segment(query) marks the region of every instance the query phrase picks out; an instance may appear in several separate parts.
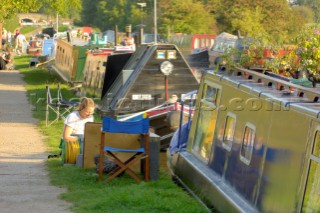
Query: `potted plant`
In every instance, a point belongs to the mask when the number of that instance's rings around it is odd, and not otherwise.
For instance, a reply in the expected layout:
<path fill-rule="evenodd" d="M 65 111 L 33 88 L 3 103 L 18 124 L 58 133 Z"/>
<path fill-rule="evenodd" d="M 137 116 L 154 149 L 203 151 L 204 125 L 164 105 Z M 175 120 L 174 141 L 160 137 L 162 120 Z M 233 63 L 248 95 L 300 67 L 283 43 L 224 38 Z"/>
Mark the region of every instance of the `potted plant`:
<path fill-rule="evenodd" d="M 307 27 L 299 34 L 295 40 L 295 41 L 297 48 L 296 53 L 300 60 L 299 66 L 301 71 L 306 73 L 307 77 L 312 83 L 315 88 L 316 84 L 316 83 L 320 82 L 320 31 L 313 27 Z"/>

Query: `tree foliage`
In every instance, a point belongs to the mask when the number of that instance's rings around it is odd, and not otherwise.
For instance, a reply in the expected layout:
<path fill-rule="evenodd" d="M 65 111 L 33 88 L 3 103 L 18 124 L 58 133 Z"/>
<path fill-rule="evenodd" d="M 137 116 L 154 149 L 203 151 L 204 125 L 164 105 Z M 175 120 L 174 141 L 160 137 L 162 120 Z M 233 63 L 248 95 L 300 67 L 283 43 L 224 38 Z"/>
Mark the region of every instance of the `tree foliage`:
<path fill-rule="evenodd" d="M 310 16 L 311 6 L 295 7 L 291 8 L 287 0 L 262 0 L 258 1 L 246 0 L 183 0 L 160 0 L 157 6 L 157 15 L 158 29 L 159 33 L 165 36 L 171 33 L 183 33 L 188 34 L 205 33 L 218 34 L 225 31 L 234 34 L 238 31 L 249 36 L 264 37 L 271 42 L 286 43 L 290 42 L 290 38 L 297 34 L 300 28 L 305 22 L 309 22 L 313 20 Z M 151 0 L 143 1 L 147 3 L 147 7 L 143 8 L 143 15 L 137 5 L 140 0 L 121 0 L 117 1 L 109 0 L 83 0 L 82 24 L 89 25 L 100 28 L 102 30 L 113 29 L 116 24 L 122 32 L 126 24 L 132 24 L 134 30 L 138 29 L 134 27 L 141 22 L 141 17 L 144 16 L 143 23 L 146 25 L 145 32 L 153 32 L 154 20 L 154 1 Z M 306 2 L 312 1 L 310 0 L 300 0 Z M 316 7 L 314 2 L 313 6 Z"/>
<path fill-rule="evenodd" d="M 268 42 L 289 43 L 291 38 L 295 36 L 303 25 L 308 22 L 312 22 L 319 19 L 320 15 L 320 0 L 297 0 L 300 6 L 290 7 L 288 0 L 261 0 L 257 1 L 247 0 L 157 0 L 157 16 L 158 30 L 160 34 L 165 35 L 178 32 L 188 34 L 204 33 L 217 34 L 223 32 L 227 32 L 235 34 L 239 31 L 243 34 L 247 34 L 254 37 L 264 37 Z M 49 15 L 54 15 L 58 12 L 60 16 L 69 17 L 77 17 L 78 12 L 82 10 L 79 17 L 81 25 L 89 25 L 103 30 L 113 29 L 117 24 L 119 31 L 124 31 L 127 24 L 131 24 L 133 31 L 138 30 L 138 25 L 142 23 L 146 25 L 145 32 L 150 33 L 154 31 L 154 0 L 145 0 L 146 6 L 142 8 L 138 4 L 142 0 L 36 0 L 0 0 L 0 22 L 18 12 L 23 11 L 28 12 L 37 10 L 41 6 L 44 11 Z"/>
<path fill-rule="evenodd" d="M 320 20 L 320 0 L 297 0 L 297 3 L 302 6 L 305 6 L 309 8 L 313 11 L 313 16 L 315 21 L 319 22 Z"/>
<path fill-rule="evenodd" d="M 219 30 L 234 33 L 238 30 L 251 36 L 269 36 L 268 40 L 283 43 L 289 42 L 291 36 L 297 33 L 299 27 L 304 24 L 304 19 L 301 14 L 296 10 L 291 9 L 287 1 L 288 0 L 262 0 L 258 1 L 244 0 L 213 0 L 219 7 L 215 9 L 214 13 L 217 20 Z"/>
<path fill-rule="evenodd" d="M 169 32 L 174 33 L 198 34 L 209 33 L 216 33 L 215 30 L 216 29 L 214 16 L 208 11 L 203 3 L 199 1 L 199 2 L 191 0 L 186 0 L 182 3 L 178 0 L 167 1 L 167 4 L 163 4 L 163 3 L 159 5 L 159 9 L 160 15 L 159 22 L 161 26 L 160 31 L 163 35 Z"/>
<path fill-rule="evenodd" d="M 2 27 L 4 20 L 8 19 L 19 12 L 37 11 L 39 8 L 39 4 L 38 0 L 1 0 L 0 3 L 0 41 L 2 40 Z M 1 49 L 2 47 L 2 42 L 0 42 L 0 47 Z"/>
<path fill-rule="evenodd" d="M 19 12 L 29 12 L 36 11 L 39 9 L 39 5 L 40 5 L 38 0 L 1 0 L 0 3 L 0 20 L 1 24 L 5 19 L 8 19 Z"/>
<path fill-rule="evenodd" d="M 133 28 L 141 22 L 141 18 L 142 16 L 146 18 L 148 14 L 152 12 L 153 2 L 152 0 L 143 1 L 146 3 L 146 7 L 143 8 L 141 13 L 141 7 L 136 3 L 142 2 L 139 0 L 116 0 L 118 1 L 110 0 L 83 0 L 83 9 L 81 13 L 81 24 L 85 25 L 89 25 L 100 28 L 102 30 L 114 29 L 116 24 L 120 30 L 124 31 L 126 25 L 131 24 Z"/>
<path fill-rule="evenodd" d="M 82 0 L 42 0 L 42 6 L 41 10 L 44 11 L 42 12 L 48 15 L 55 16 L 57 12 L 61 16 L 69 18 L 74 17 L 78 17 L 78 15 L 82 8 Z"/>
<path fill-rule="evenodd" d="M 300 15 L 304 18 L 305 23 L 313 23 L 315 18 L 314 15 L 314 13 L 310 7 L 303 5 L 302 6 L 294 7 L 293 6 L 292 10 L 297 12 L 301 14 Z"/>

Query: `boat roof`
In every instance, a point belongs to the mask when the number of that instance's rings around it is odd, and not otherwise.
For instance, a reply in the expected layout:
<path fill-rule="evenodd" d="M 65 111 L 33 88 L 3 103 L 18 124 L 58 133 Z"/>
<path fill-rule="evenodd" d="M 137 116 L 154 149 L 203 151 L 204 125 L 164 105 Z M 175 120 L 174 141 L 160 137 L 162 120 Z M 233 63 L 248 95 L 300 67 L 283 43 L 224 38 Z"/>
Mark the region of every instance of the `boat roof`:
<path fill-rule="evenodd" d="M 112 83 L 102 98 L 101 105 L 101 110 L 105 112 L 108 111 L 120 111 L 120 108 L 124 108 L 125 102 L 129 100 L 134 101 L 133 96 L 137 94 L 141 96 L 141 100 L 149 100 L 150 104 L 149 107 L 153 107 L 151 100 L 156 99 L 160 100 L 165 93 L 165 86 L 164 75 L 160 71 L 160 64 L 169 61 L 173 64 L 173 69 L 172 74 L 168 75 L 168 88 L 170 95 L 174 94 L 179 95 L 189 92 L 198 88 L 199 84 L 195 75 L 178 48 L 172 44 L 163 44 L 149 45 L 141 45 L 132 55 L 116 78 Z M 154 106 L 161 104 L 162 103 L 158 103 Z"/>
<path fill-rule="evenodd" d="M 238 36 L 225 32 L 223 32 L 216 37 L 218 40 L 218 38 L 233 39 L 238 39 Z"/>
<path fill-rule="evenodd" d="M 285 80 L 282 76 L 277 76 L 275 73 L 271 76 L 261 73 L 242 68 L 236 68 L 232 71 L 225 71 L 214 73 L 209 71 L 206 75 L 211 75 L 218 79 L 219 81 L 234 84 L 234 86 L 247 92 L 253 94 L 257 97 L 260 97 L 265 99 L 269 99 L 280 104 L 286 108 L 292 108 L 301 111 L 303 111 L 313 117 L 319 118 L 320 114 L 320 88 L 315 88 L 307 87 L 291 83 Z"/>

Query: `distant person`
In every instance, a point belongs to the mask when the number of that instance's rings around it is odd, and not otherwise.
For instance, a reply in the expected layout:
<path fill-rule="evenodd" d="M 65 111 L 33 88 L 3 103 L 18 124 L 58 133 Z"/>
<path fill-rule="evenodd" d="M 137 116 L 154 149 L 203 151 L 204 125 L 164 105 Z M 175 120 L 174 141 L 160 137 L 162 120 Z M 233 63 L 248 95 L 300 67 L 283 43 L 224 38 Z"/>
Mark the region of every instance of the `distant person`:
<path fill-rule="evenodd" d="M 26 37 L 22 34 L 19 34 L 16 38 L 16 42 L 15 49 L 19 56 L 20 55 L 21 55 L 20 49 L 22 50 L 24 46 L 24 44 L 29 45 L 27 39 L 26 41 Z"/>
<path fill-rule="evenodd" d="M 0 57 L 0 70 L 6 70 L 7 68 L 7 64 L 11 63 L 12 61 L 12 57 L 11 50 L 9 46 L 6 47 L 6 52 L 4 53 L 2 57 Z"/>
<path fill-rule="evenodd" d="M 14 39 L 16 40 L 17 37 L 20 33 L 19 29 L 16 29 L 15 32 Z"/>
<path fill-rule="evenodd" d="M 123 40 L 119 43 L 123 46 L 128 46 L 132 47 L 132 50 L 135 51 L 135 45 L 134 38 L 131 36 L 124 36 Z"/>
<path fill-rule="evenodd" d="M 6 36 L 7 36 L 5 31 L 3 29 L 2 34 L 2 42 L 1 40 L 2 45 L 4 45 L 6 41 Z"/>
<path fill-rule="evenodd" d="M 120 45 L 125 46 L 127 46 L 127 38 L 125 36 L 125 39 L 124 37 L 120 43 Z"/>
<path fill-rule="evenodd" d="M 81 31 L 79 30 L 81 29 L 77 29 L 77 34 L 76 34 L 79 39 L 82 35 Z"/>
<path fill-rule="evenodd" d="M 84 97 L 85 98 L 82 98 L 79 105 L 79 109 L 76 111 L 71 112 L 66 118 L 64 124 L 64 128 L 62 138 L 66 141 L 74 142 L 79 140 L 79 139 L 83 140 L 84 134 L 85 124 L 88 122 L 93 122 L 94 120 L 93 115 L 95 107 L 95 103 L 94 103 L 93 99 Z"/>
<path fill-rule="evenodd" d="M 178 100 L 178 96 L 174 94 L 171 96 L 172 97 L 168 99 L 167 103 L 173 104 L 177 102 Z"/>
<path fill-rule="evenodd" d="M 10 46 L 12 42 L 12 35 L 11 31 L 8 31 L 7 36 L 7 41 Z"/>

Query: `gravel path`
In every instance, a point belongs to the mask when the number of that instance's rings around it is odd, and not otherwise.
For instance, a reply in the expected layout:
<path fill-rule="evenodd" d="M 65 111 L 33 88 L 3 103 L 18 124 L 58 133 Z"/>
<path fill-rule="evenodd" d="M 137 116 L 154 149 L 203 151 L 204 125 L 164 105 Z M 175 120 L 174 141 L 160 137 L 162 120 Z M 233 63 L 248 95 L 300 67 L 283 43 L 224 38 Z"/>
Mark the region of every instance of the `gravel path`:
<path fill-rule="evenodd" d="M 37 213 L 55 213 L 70 212 L 70 204 L 59 199 L 58 196 L 66 190 L 50 185 L 48 174 L 45 167 L 45 162 L 49 153 L 45 153 L 46 149 L 42 140 L 42 135 L 37 131 L 36 126 L 37 121 L 32 116 L 32 112 L 31 107 L 28 103 L 22 75 L 17 71 L 1 71 L 0 72 L 0 213 L 18 213 L 22 212 Z"/>

